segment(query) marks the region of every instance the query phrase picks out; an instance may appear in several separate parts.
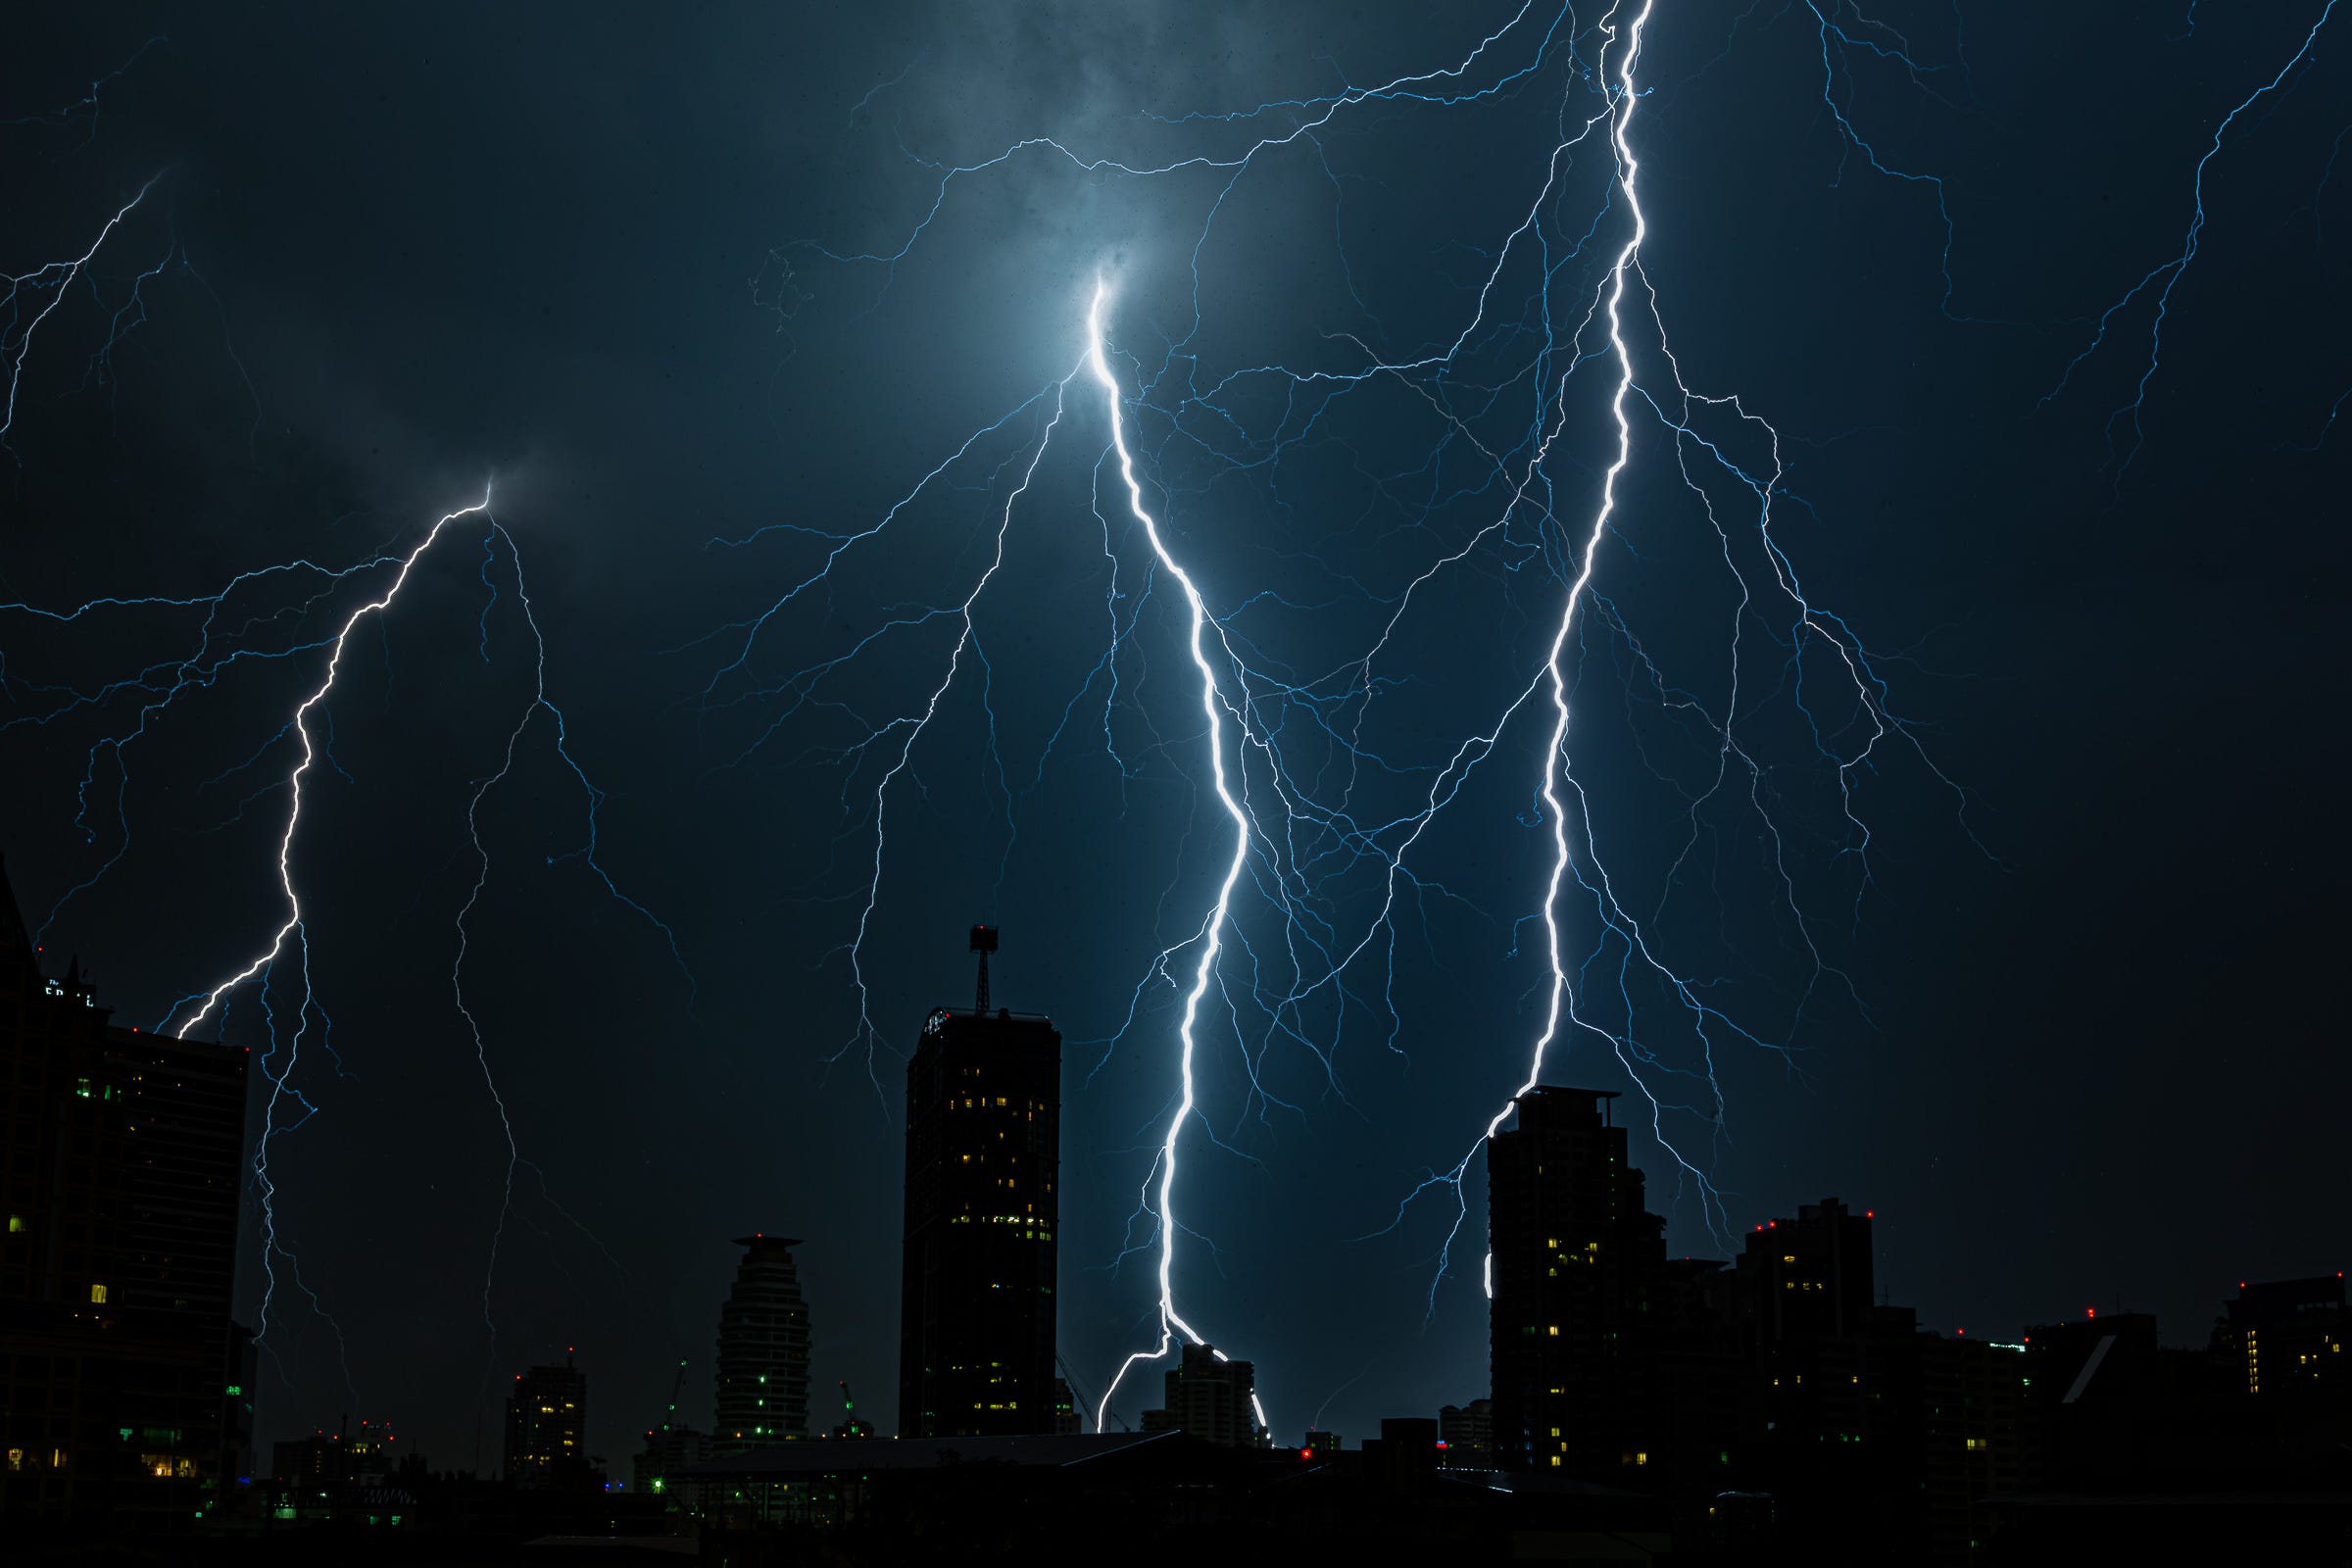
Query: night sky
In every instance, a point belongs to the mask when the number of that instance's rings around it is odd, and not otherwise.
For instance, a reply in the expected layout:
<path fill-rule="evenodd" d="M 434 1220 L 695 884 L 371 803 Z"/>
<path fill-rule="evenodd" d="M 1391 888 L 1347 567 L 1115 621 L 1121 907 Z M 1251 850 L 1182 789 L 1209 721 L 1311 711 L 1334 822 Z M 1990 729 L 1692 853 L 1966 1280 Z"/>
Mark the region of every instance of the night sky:
<path fill-rule="evenodd" d="M 409 551 L 490 483 L 500 536 L 462 516 L 343 648 L 293 853 L 314 1004 L 304 1011 L 297 950 L 206 1025 L 287 1077 L 268 1164 L 280 1242 L 260 1405 L 265 1440 L 366 1415 L 447 1466 L 495 1461 L 501 1387 L 576 1346 L 598 1451 L 622 1466 L 685 1359 L 684 1419 L 708 1422 L 712 1336 L 741 1233 L 802 1236 L 819 1426 L 840 1377 L 883 1412 L 895 1392 L 903 1061 L 929 1007 L 969 1003 L 968 923 L 1002 923 L 994 998 L 1065 1033 L 1061 1350 L 1090 1393 L 1154 1333 L 1151 1222 L 1131 1218 L 1177 1089 L 1175 985 L 1230 837 L 1213 794 L 1183 599 L 1123 506 L 1101 388 L 1080 374 L 1011 517 L 953 683 L 917 734 L 1084 335 L 1097 277 L 1145 493 L 1249 675 L 1260 749 L 1228 753 L 1262 823 L 1200 1033 L 1200 1117 L 1181 1146 L 1179 1304 L 1218 1348 L 1252 1360 L 1278 1438 L 1319 1421 L 1348 1435 L 1486 1392 L 1482 1163 L 1468 1166 L 1469 1223 L 1438 1187 L 1523 1078 L 1548 995 L 1541 914 L 1554 821 L 1536 791 L 1553 711 L 1538 688 L 1409 853 L 1385 924 L 1389 860 L 1441 766 L 1538 679 L 1615 449 L 1605 317 L 1587 319 L 1631 230 L 1603 119 L 1624 42 L 1594 6 L 1082 6 L 50 8 L 12 16 L 0 55 L 0 273 L 72 260 L 153 179 L 64 295 L 39 272 L 0 317 L 0 368 L 22 366 L 0 494 L 0 849 L 54 969 L 75 954 L 120 1021 L 151 1027 L 250 961 L 283 917 L 272 862 L 299 743 L 283 730 L 344 622 Z M 2341 1268 L 2344 491 L 2352 374 L 2349 13 L 2232 122 L 2195 184 L 2221 122 L 2294 60 L 2326 4 L 2062 6 L 1901 0 L 1872 11 L 1656 0 L 1630 123 L 1648 233 L 1628 289 L 1630 459 L 1568 646 L 1573 876 L 1556 906 L 1579 1010 L 1544 1077 L 1619 1090 L 1675 1253 L 1728 1256 L 1741 1230 L 1830 1194 L 1877 1210 L 1880 1285 L 1931 1327 L 1997 1337 L 2090 1306 L 2142 1308 L 2193 1344 L 2236 1282 Z M 1773 474 L 1766 427 L 1678 397 L 1646 293 L 1687 382 L 1779 430 L 1770 535 L 1827 631 L 1801 637 L 1739 478 Z M 263 1301 L 258 1183 L 240 1309 Z M 1457 67 L 1461 74 L 1341 105 L 1332 95 Z M 1627 955 L 1628 917 L 1684 993 Z"/>

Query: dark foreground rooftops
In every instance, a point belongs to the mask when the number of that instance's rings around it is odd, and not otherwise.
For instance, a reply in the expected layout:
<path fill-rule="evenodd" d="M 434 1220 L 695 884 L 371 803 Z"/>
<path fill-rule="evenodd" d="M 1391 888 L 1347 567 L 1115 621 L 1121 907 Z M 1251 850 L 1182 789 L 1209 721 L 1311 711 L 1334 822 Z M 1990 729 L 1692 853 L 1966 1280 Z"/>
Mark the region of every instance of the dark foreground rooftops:
<path fill-rule="evenodd" d="M 702 1462 L 675 1472 L 680 1479 L 745 1479 L 767 1480 L 942 1469 L 961 1464 L 993 1464 L 1052 1469 L 1116 1460 L 1181 1463 L 1212 1454 L 1211 1446 L 1179 1431 L 1131 1433 L 883 1440 L 831 1440 L 797 1442 Z"/>

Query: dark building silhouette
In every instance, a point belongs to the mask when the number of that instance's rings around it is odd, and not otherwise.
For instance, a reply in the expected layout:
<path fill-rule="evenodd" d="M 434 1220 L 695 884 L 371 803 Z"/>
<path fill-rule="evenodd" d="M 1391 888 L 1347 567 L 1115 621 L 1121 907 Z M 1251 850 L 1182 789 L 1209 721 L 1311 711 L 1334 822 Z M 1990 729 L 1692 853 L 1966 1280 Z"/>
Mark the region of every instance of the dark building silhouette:
<path fill-rule="evenodd" d="M 1450 1404 L 1441 1407 L 1438 1418 L 1438 1437 L 1442 1447 L 1441 1466 L 1447 1469 L 1491 1469 L 1494 1464 L 1492 1399 L 1479 1397 L 1462 1407 Z"/>
<path fill-rule="evenodd" d="M 1664 1265 L 1661 1219 L 1644 1211 L 1642 1176 L 1628 1163 L 1627 1134 L 1606 1115 L 1613 1092 L 1542 1086 L 1518 1098 L 1516 1128 L 1497 1133 L 1489 1149 L 1493 1433 L 1497 1465 L 1507 1470 L 1553 1469 L 1592 1481 L 1644 1468 L 1654 1448 L 1647 1343 L 1652 1302 Z"/>
<path fill-rule="evenodd" d="M 899 1435 L 908 1438 L 1050 1434 L 1055 1430 L 1056 1257 L 1060 1037 L 1049 1017 L 988 1010 L 988 956 L 998 941 L 993 927 L 974 927 L 971 947 L 981 956 L 977 1004 L 970 1012 L 939 1007 L 927 1018 L 908 1071 Z"/>
<path fill-rule="evenodd" d="M 2352 1335 L 2343 1275 L 2240 1286 L 2238 1297 L 2226 1302 L 2212 1339 L 2212 1349 L 2229 1368 L 2230 1385 L 2250 1399 L 2276 1404 L 2330 1404 L 2339 1408 L 2352 1407 L 2352 1369 L 2347 1369 L 2344 1344 Z"/>
<path fill-rule="evenodd" d="M 1871 1336 L 1875 1269 L 1870 1215 L 1853 1213 L 1835 1198 L 1801 1206 L 1795 1219 L 1773 1219 L 1749 1232 L 1736 1269 L 1740 1333 L 1761 1401 L 1753 1413 L 1750 1440 L 1769 1447 L 1863 1443 L 1871 1399 L 1862 1375 Z M 1916 1322 L 1907 1319 L 1880 1324 L 1896 1340 L 1916 1334 Z"/>
<path fill-rule="evenodd" d="M 538 1365 L 517 1376 L 505 1407 L 504 1474 L 514 1485 L 526 1489 L 559 1486 L 586 1475 L 590 1469 L 586 1441 L 587 1378 L 568 1353 L 563 1366 Z"/>
<path fill-rule="evenodd" d="M 359 1483 L 379 1484 L 389 1481 L 397 1468 L 396 1438 L 387 1426 L 363 1420 L 356 1435 L 345 1424 L 332 1434 L 320 1430 L 303 1439 L 277 1442 L 273 1446 L 272 1478 L 282 1483 Z"/>
<path fill-rule="evenodd" d="M 7 1156 L 0 1165 L 0 1512 L 22 1526 L 99 1525 L 111 1530 L 187 1530 L 233 1483 L 250 1438 L 249 1341 L 230 1321 L 248 1063 L 244 1051 L 116 1028 L 74 963 L 61 979 L 47 976 L 0 871 L 0 1121 Z"/>
<path fill-rule="evenodd" d="M 729 1455 L 807 1434 L 809 1385 L 809 1324 L 791 1249 L 801 1244 L 798 1239 L 758 1234 L 735 1240 L 746 1250 L 720 1316 L 716 1346 L 713 1454 Z"/>
<path fill-rule="evenodd" d="M 1209 1345 L 1183 1344 L 1177 1363 L 1163 1373 L 1163 1407 L 1143 1411 L 1139 1423 L 1142 1432 L 1181 1431 L 1221 1447 L 1263 1447 L 1268 1440 L 1257 1415 L 1253 1362 L 1229 1359 Z"/>

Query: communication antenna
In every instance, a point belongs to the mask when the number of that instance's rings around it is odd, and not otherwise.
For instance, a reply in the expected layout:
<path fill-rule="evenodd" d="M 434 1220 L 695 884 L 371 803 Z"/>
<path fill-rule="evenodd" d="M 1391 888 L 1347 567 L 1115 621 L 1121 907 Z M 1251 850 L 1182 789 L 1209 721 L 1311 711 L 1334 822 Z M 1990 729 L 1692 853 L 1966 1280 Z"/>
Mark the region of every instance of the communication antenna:
<path fill-rule="evenodd" d="M 969 930 L 969 951 L 978 955 L 978 969 L 975 1011 L 983 1015 L 987 1014 L 990 1000 L 989 981 L 989 956 L 999 950 L 999 928 L 976 923 Z"/>

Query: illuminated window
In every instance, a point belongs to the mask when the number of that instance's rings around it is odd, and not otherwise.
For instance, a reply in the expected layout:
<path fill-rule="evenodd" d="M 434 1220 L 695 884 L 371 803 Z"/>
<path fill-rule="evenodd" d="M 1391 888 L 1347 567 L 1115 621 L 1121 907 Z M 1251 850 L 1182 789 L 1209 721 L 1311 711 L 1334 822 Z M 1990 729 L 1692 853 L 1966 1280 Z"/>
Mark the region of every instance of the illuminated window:
<path fill-rule="evenodd" d="M 95 1304 L 105 1304 L 108 1300 L 108 1288 L 105 1284 L 93 1283 L 90 1288 L 90 1301 Z"/>
<path fill-rule="evenodd" d="M 24 1222 L 22 1216 L 11 1214 L 8 1221 L 8 1230 L 10 1234 L 22 1234 L 25 1228 Z"/>
<path fill-rule="evenodd" d="M 1552 1325 L 1548 1327 L 1548 1337 L 1558 1337 L 1560 1331 L 1557 1325 Z"/>
<path fill-rule="evenodd" d="M 1550 1463 L 1551 1467 L 1560 1467 L 1562 1463 L 1562 1458 L 1558 1455 L 1553 1455 L 1550 1459 Z"/>

